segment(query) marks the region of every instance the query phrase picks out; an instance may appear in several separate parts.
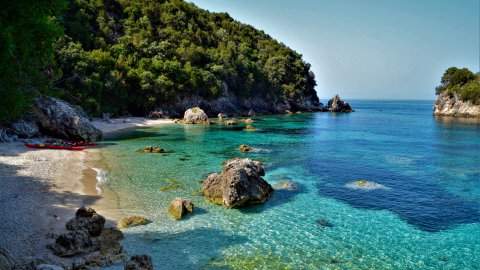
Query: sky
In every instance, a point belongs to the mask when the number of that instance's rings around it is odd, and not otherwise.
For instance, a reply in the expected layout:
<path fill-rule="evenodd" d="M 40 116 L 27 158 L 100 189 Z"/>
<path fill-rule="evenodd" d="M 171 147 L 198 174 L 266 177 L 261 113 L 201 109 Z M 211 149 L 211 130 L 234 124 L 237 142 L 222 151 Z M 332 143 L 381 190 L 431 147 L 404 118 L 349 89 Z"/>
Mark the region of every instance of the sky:
<path fill-rule="evenodd" d="M 338 93 L 342 98 L 351 99 L 434 99 L 436 88 L 445 70 L 450 66 L 465 67 L 475 72 L 480 71 L 480 0 L 294 0 L 186 0 L 202 8 L 215 12 L 227 12 L 236 20 L 253 26 L 264 31 L 274 38 L 303 55 L 305 61 L 309 62 L 316 76 L 318 96 L 322 99 L 329 98 Z"/>

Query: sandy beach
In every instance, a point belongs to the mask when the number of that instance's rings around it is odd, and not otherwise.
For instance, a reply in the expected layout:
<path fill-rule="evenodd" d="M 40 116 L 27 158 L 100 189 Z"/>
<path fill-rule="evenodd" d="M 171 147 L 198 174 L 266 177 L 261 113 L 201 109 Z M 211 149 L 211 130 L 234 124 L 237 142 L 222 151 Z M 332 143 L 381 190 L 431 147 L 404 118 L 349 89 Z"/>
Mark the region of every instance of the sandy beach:
<path fill-rule="evenodd" d="M 0 224 L 0 252 L 7 255 L 17 266 L 33 261 L 59 261 L 59 258 L 53 255 L 45 246 L 53 242 L 52 235 L 65 232 L 64 223 L 74 216 L 76 210 L 82 206 L 90 206 L 106 217 L 108 223 L 113 224 L 118 216 L 115 212 L 114 195 L 110 194 L 106 198 L 102 199 L 105 195 L 98 192 L 97 188 L 96 171 L 92 168 L 99 158 L 99 150 L 94 148 L 80 151 L 37 149 L 26 148 L 22 142 L 0 144 L 0 214 L 3 220 Z M 121 119 L 112 119 L 109 123 L 99 120 L 92 123 L 106 135 L 130 128 L 160 125 L 174 122 L 170 120 L 154 120 L 143 118 L 123 118 Z"/>

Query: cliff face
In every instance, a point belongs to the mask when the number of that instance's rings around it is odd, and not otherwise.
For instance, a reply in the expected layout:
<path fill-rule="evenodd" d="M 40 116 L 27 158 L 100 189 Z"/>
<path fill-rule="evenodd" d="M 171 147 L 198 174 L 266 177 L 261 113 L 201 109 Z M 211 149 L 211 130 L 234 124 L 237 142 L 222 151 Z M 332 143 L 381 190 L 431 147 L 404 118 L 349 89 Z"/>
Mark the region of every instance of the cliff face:
<path fill-rule="evenodd" d="M 213 99 L 207 99 L 198 95 L 189 95 L 181 97 L 177 97 L 176 101 L 172 103 L 157 107 L 157 111 L 161 112 L 163 116 L 174 117 L 182 117 L 185 111 L 190 108 L 197 107 L 201 108 L 211 117 L 215 117 L 220 113 L 230 115 L 244 116 L 252 113 L 252 111 L 257 114 L 281 114 L 290 111 L 326 111 L 325 107 L 318 99 L 316 94 L 302 96 L 296 99 L 286 100 L 281 100 L 275 96 L 267 98 L 263 96 L 243 97 L 239 97 L 233 92 L 228 90 L 228 87 L 224 86 L 223 94 L 219 98 Z"/>
<path fill-rule="evenodd" d="M 472 117 L 480 117 L 480 105 L 475 105 L 469 101 L 465 101 L 460 98 L 459 94 L 456 93 L 452 94 L 448 94 L 446 90 L 439 95 L 439 96 L 435 102 L 433 109 L 434 111 L 434 115 L 441 116 L 449 116 Z"/>

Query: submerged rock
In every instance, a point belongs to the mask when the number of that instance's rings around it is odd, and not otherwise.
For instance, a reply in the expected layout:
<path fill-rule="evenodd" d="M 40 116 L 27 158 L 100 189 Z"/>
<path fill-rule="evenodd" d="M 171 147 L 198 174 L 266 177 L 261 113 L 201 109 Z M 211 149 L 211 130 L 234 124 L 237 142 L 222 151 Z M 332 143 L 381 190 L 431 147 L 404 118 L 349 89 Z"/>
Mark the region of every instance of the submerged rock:
<path fill-rule="evenodd" d="M 149 220 L 146 218 L 139 216 L 130 216 L 132 217 L 127 217 L 123 218 L 118 221 L 117 226 L 120 228 L 125 228 L 142 225 L 145 225 L 149 223 Z"/>
<path fill-rule="evenodd" d="M 227 161 L 224 166 L 224 171 L 221 173 L 214 173 L 209 175 L 202 185 L 202 190 L 206 198 L 218 204 L 222 204 L 228 207 L 242 207 L 251 204 L 256 204 L 265 202 L 270 197 L 273 192 L 273 188 L 262 177 L 265 173 L 261 162 L 248 159 L 243 159 L 236 158 Z"/>
<path fill-rule="evenodd" d="M 247 125 L 245 129 L 247 131 L 253 131 L 256 129 L 251 125 Z"/>
<path fill-rule="evenodd" d="M 278 182 L 275 186 L 275 190 L 284 190 L 293 191 L 297 191 L 300 189 L 299 186 L 299 185 L 292 181 L 288 180 Z"/>
<path fill-rule="evenodd" d="M 164 153 L 165 151 L 164 149 L 160 147 L 147 146 L 140 149 L 136 150 L 136 152 L 147 153 Z"/>
<path fill-rule="evenodd" d="M 147 255 L 136 255 L 131 257 L 131 258 L 126 264 L 124 269 L 127 270 L 154 270 L 153 265 L 151 257 Z"/>
<path fill-rule="evenodd" d="M 354 182 L 348 183 L 345 185 L 347 188 L 365 190 L 373 190 L 384 189 L 386 190 L 391 189 L 381 184 L 370 181 L 363 180 L 359 180 Z"/>
<path fill-rule="evenodd" d="M 248 152 L 252 150 L 252 148 L 250 146 L 243 144 L 239 146 L 239 150 L 242 152 Z"/>
<path fill-rule="evenodd" d="M 346 102 L 342 101 L 338 95 L 336 95 L 331 99 L 329 100 L 327 105 L 327 109 L 332 112 L 352 112 L 354 111 L 351 107 L 348 102 Z"/>
<path fill-rule="evenodd" d="M 69 220 L 66 224 L 66 229 L 76 231 L 83 230 L 88 231 L 89 235 L 95 237 L 100 235 L 104 227 L 105 222 L 105 218 L 97 213 L 93 208 L 87 207 L 83 207 L 77 210 L 75 218 Z"/>
<path fill-rule="evenodd" d="M 186 124 L 210 124 L 210 121 L 207 115 L 203 110 L 198 107 L 193 108 L 189 109 L 184 113 L 184 119 Z"/>
<path fill-rule="evenodd" d="M 180 198 L 175 198 L 170 204 L 169 209 L 168 207 L 168 212 L 175 220 L 179 220 L 180 219 L 185 215 L 193 212 L 194 205 L 192 201 L 188 199 Z"/>
<path fill-rule="evenodd" d="M 73 140 L 89 141 L 98 140 L 102 137 L 102 132 L 93 126 L 83 109 L 77 106 L 74 106 L 64 101 L 58 99 L 45 96 L 39 96 L 41 97 L 36 97 L 32 106 L 33 118 L 40 127 L 49 134 Z"/>
<path fill-rule="evenodd" d="M 333 227 L 333 224 L 329 221 L 325 219 L 321 218 L 316 220 L 317 225 L 324 227 Z"/>

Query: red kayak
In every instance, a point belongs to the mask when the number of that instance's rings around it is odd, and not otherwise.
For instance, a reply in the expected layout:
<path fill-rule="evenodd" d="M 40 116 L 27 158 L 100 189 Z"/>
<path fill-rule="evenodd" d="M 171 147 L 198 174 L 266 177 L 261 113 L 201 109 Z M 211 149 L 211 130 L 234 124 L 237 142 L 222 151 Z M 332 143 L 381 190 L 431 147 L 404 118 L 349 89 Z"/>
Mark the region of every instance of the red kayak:
<path fill-rule="evenodd" d="M 85 149 L 84 147 L 80 147 L 67 145 L 63 145 L 47 144 L 25 144 L 26 147 L 32 148 L 36 148 L 53 149 L 58 149 L 69 150 L 80 151 Z"/>
<path fill-rule="evenodd" d="M 97 146 L 98 144 L 96 143 L 80 141 L 71 141 L 55 139 L 50 139 L 45 141 L 45 143 L 51 144 L 50 143 L 56 144 L 56 143 L 69 145 L 74 146 Z"/>

